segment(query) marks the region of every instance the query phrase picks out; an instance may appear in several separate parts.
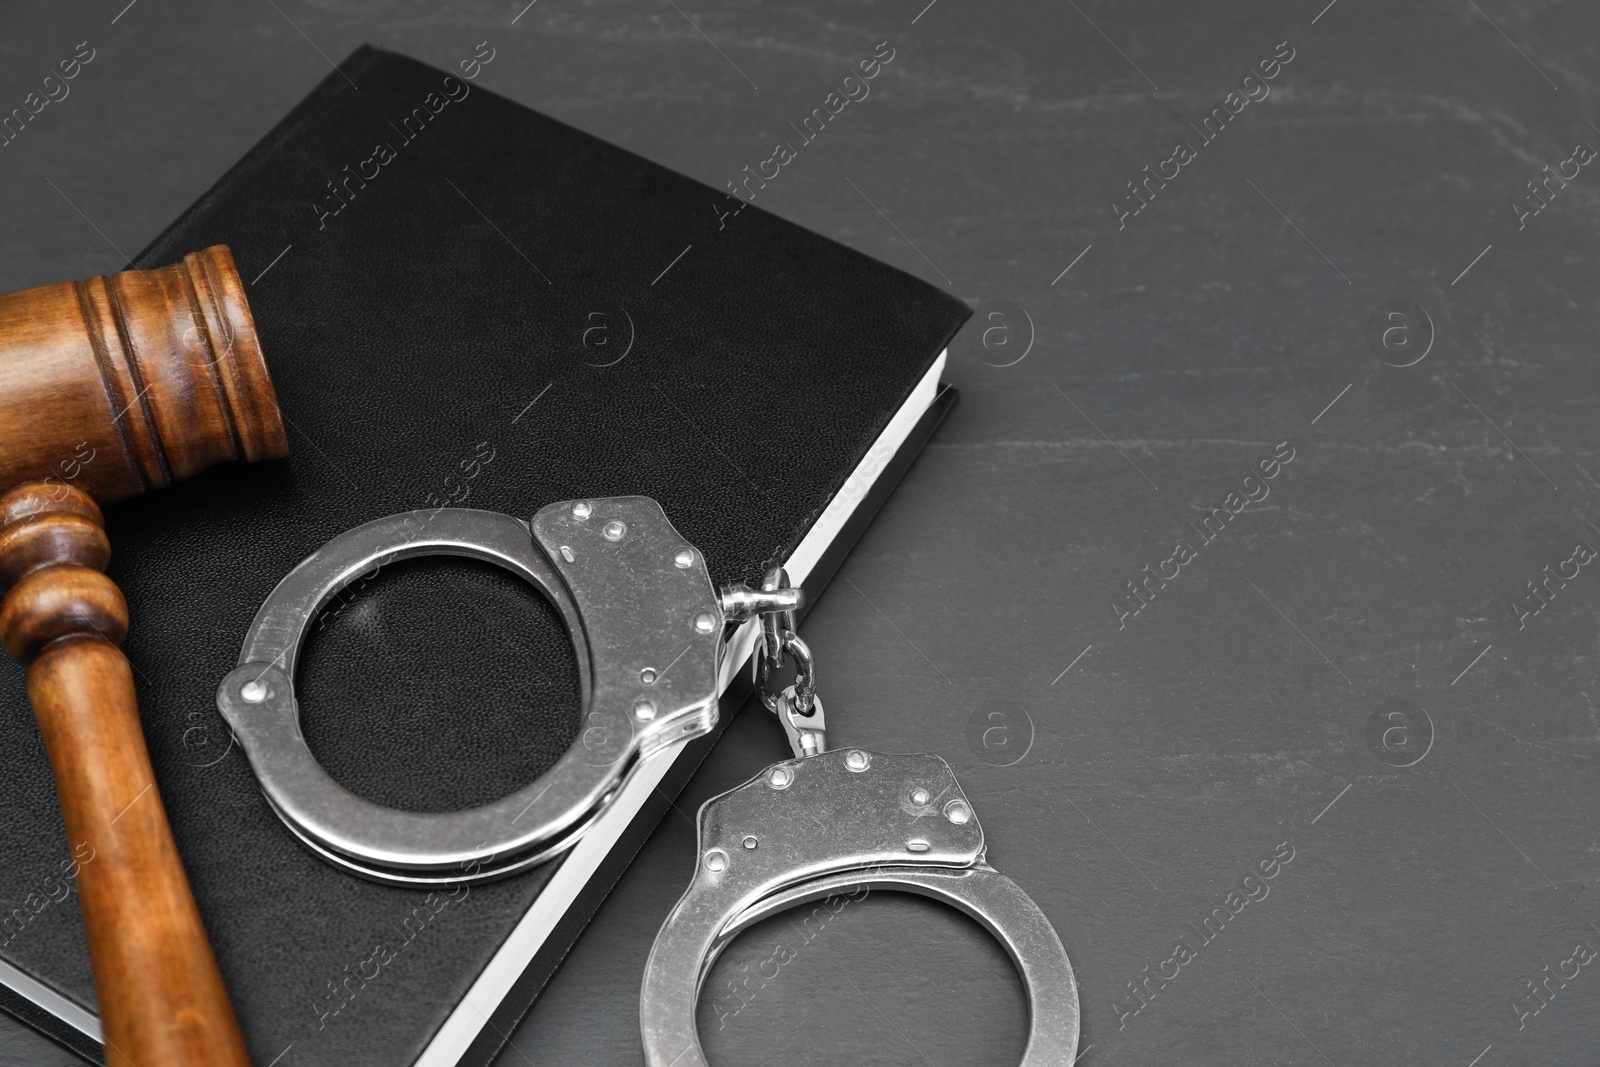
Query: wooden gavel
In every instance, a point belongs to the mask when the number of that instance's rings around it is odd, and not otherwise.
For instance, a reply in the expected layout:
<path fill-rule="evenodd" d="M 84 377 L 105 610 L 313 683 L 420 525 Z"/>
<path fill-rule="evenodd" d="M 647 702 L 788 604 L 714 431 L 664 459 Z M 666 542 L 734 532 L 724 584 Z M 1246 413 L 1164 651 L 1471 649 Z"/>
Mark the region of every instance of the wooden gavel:
<path fill-rule="evenodd" d="M 216 245 L 168 267 L 50 285 L 0 297 L 0 490 L 0 546 L 0 641 L 9 655 L 28 666 L 27 689 L 54 773 L 70 846 L 94 849 L 77 877 L 108 1063 L 117 1067 L 249 1067 L 247 1052 L 175 845 L 141 731 L 130 665 L 118 647 L 128 631 L 128 607 L 117 585 L 103 573 L 111 551 L 97 502 L 115 502 L 193 475 L 224 460 L 276 458 L 287 454 L 286 435 L 241 283 L 228 248 Z"/>

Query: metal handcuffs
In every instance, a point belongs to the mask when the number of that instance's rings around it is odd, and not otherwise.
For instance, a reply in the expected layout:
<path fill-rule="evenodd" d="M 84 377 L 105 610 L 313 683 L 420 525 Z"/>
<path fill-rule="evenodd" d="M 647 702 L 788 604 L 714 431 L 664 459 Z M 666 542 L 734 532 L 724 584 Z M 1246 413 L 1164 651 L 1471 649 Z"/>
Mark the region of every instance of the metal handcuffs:
<path fill-rule="evenodd" d="M 561 854 L 593 824 L 647 755 L 707 733 L 715 724 L 726 625 L 760 617 L 763 636 L 756 663 L 764 700 L 781 722 L 795 755 L 700 808 L 698 863 L 692 882 L 659 931 L 646 966 L 641 993 L 641 1033 L 649 1067 L 706 1067 L 694 1023 L 698 993 L 717 956 L 742 930 L 789 907 L 871 886 L 924 895 L 954 906 L 979 922 L 1008 950 L 1030 992 L 1030 1035 L 1022 1067 L 1069 1067 L 1076 1053 L 1079 1019 L 1076 983 L 1064 948 L 1044 914 L 1019 887 L 986 864 L 983 832 L 950 767 L 939 756 L 828 750 L 810 649 L 793 633 L 800 594 L 779 570 L 769 571 L 759 591 L 740 585 L 714 589 L 702 555 L 675 531 L 656 500 L 633 496 L 562 502 L 540 509 L 529 524 L 496 512 L 449 508 L 398 514 L 346 531 L 304 560 L 268 595 L 249 629 L 236 667 L 220 683 L 217 700 L 274 811 L 303 843 L 330 863 L 380 882 L 409 886 L 476 882 L 506 876 Z M 293 682 L 300 645 L 321 608 L 350 583 L 393 560 L 441 553 L 495 562 L 530 582 L 553 603 L 568 627 L 578 661 L 584 715 L 578 738 L 552 768 L 521 791 L 477 808 L 447 813 L 407 813 L 360 798 L 337 784 L 317 762 L 302 736 Z M 794 685 L 777 690 L 777 670 L 791 654 L 798 664 Z"/>

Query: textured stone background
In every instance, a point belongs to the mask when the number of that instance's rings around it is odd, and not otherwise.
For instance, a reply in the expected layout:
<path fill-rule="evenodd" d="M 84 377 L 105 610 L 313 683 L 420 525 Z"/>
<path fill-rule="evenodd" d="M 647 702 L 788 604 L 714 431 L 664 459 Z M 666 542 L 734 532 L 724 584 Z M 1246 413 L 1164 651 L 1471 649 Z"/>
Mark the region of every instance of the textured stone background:
<path fill-rule="evenodd" d="M 979 3 L 953 0 L 788 5 L 670 0 L 409 3 L 372 0 L 11 2 L 0 19 L 0 111 L 13 107 L 85 39 L 96 58 L 0 157 L 4 290 L 118 269 L 353 47 L 367 41 L 450 67 L 485 40 L 496 50 L 481 84 L 717 186 L 758 162 L 882 40 L 897 50 L 886 72 L 763 192 L 758 203 L 983 304 L 949 364 L 964 400 L 808 622 L 836 743 L 945 754 L 978 808 L 993 863 L 1031 892 L 1058 928 L 1081 978 L 1084 1064 L 1575 1064 L 1600 1042 L 1600 967 L 1586 966 L 1545 1004 L 1523 985 L 1600 942 L 1600 908 L 1581 896 L 1600 867 L 1596 653 L 1600 576 L 1584 566 L 1536 616 L 1526 583 L 1600 541 L 1600 440 L 1595 419 L 1600 166 L 1587 165 L 1531 217 L 1512 207 L 1530 182 L 1600 139 L 1595 8 L 1571 0 Z M 1015 1064 L 1027 1005 L 1002 953 L 965 919 L 920 901 L 877 894 L 842 911 L 745 1003 L 729 991 L 797 930 L 779 918 L 734 943 L 706 986 L 701 1029 L 716 1064 Z M 519 1031 L 502 1063 L 639 1064 L 635 998 L 645 951 L 692 863 L 692 828 L 670 815 Z M 678 805 L 686 812 L 784 752 L 776 726 L 747 710 Z M 1194 127 L 1283 43 L 1294 58 L 1211 144 Z M 1286 841 L 1294 858 L 1206 945 L 1194 928 Z M 1196 529 L 1282 443 L 1295 455 L 1211 543 Z M 1197 153 L 1147 206 L 1118 222 L 1119 196 L 1184 141 Z M 77 1061 L 0 1018 L 0 1061 L 36 1065 Z M 1137 615 L 1126 584 L 1163 565 L 1183 538 L 1195 554 Z M 1164 969 L 1185 937 L 1196 957 L 1138 1000 L 1127 984 Z"/>

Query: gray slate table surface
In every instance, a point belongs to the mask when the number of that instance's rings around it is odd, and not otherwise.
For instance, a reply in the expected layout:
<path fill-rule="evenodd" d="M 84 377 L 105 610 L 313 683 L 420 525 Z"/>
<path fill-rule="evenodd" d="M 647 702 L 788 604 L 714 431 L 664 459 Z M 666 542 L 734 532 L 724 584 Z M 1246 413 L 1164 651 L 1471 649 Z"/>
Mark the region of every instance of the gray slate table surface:
<path fill-rule="evenodd" d="M 0 16 L 0 109 L 10 110 L 85 39 L 96 58 L 1 156 L 2 291 L 118 269 L 356 45 L 368 41 L 450 67 L 486 40 L 496 52 L 479 83 L 719 187 L 761 161 L 883 40 L 896 51 L 884 73 L 756 201 L 980 305 L 948 368 L 964 399 L 809 619 L 835 743 L 945 754 L 977 806 L 994 864 L 1030 892 L 1056 925 L 1081 979 L 1084 1064 L 1579 1064 L 1600 1045 L 1600 966 L 1579 963 L 1600 941 L 1597 869 L 1600 572 L 1582 561 L 1600 542 L 1600 434 L 1596 430 L 1600 166 L 1581 162 L 1600 142 L 1596 8 L 1570 0 L 981 3 L 953 0 L 788 5 L 667 0 L 196 2 L 13 0 Z M 1020 1058 L 1027 1003 L 1004 955 L 972 924 L 932 904 L 876 893 L 809 929 L 778 918 L 732 945 L 707 985 L 700 1025 L 714 1063 L 998 1066 Z M 694 842 L 688 818 L 670 814 L 519 1030 L 502 1063 L 637 1065 L 636 986 L 651 937 L 688 876 Z M 784 754 L 776 726 L 748 709 L 677 805 L 685 813 Z M 8 1019 L 0 1019 L 0 1062 L 37 1065 L 78 1062 Z M 1215 107 L 1231 115 L 1212 140 L 1203 123 Z M 1540 1000 L 1526 984 L 1563 971 Z M 782 943 L 794 959 L 763 967 Z"/>

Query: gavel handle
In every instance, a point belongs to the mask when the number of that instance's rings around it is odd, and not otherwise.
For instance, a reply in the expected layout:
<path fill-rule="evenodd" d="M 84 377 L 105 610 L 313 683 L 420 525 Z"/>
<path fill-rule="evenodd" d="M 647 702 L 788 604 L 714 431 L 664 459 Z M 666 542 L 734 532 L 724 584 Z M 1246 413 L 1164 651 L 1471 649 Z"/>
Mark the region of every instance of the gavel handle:
<path fill-rule="evenodd" d="M 109 553 L 97 508 L 87 496 L 55 484 L 34 494 L 42 503 L 19 522 L 13 505 L 9 524 L 0 523 L 0 568 L 23 571 L 0 608 L 0 640 L 14 657 L 29 663 L 27 688 L 54 772 L 70 848 L 79 867 L 77 883 L 93 968 L 107 1063 L 116 1067 L 249 1067 L 248 1055 L 185 874 L 155 781 L 139 720 L 130 664 L 117 646 L 126 634 L 127 608 L 119 589 L 101 570 Z"/>

